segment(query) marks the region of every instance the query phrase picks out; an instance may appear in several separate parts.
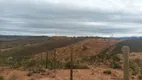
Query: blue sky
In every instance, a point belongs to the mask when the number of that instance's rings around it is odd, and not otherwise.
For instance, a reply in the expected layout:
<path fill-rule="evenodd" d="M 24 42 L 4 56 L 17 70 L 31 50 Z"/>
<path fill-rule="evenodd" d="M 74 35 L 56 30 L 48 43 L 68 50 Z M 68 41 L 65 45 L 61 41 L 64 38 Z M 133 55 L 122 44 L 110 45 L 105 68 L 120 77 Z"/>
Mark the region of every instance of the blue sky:
<path fill-rule="evenodd" d="M 142 36 L 142 1 L 140 0 L 0 0 L 0 35 L 34 35 L 61 36 L 107 36 L 111 36 L 111 35 L 119 37 L 122 36 Z"/>

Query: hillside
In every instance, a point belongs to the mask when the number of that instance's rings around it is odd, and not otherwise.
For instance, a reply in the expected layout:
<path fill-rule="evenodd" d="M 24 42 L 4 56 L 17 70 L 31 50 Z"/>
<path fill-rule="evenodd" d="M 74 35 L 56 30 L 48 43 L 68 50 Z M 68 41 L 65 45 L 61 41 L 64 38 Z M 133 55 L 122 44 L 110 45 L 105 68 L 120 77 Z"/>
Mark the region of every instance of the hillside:
<path fill-rule="evenodd" d="M 54 36 L 56 37 L 27 37 L 5 38 L 1 39 L 1 43 L 4 43 L 2 44 L 0 50 L 1 50 L 0 55 L 0 75 L 5 77 L 6 80 L 7 78 L 13 76 L 19 80 L 21 76 L 23 80 L 32 79 L 37 80 L 56 79 L 54 78 L 61 80 L 65 79 L 69 79 L 69 69 L 71 68 L 70 61 L 71 57 L 70 56 L 72 52 L 73 56 L 73 62 L 74 76 L 75 80 L 81 79 L 82 80 L 91 80 L 95 79 L 99 80 L 106 79 L 110 80 L 115 79 L 119 79 L 123 77 L 122 72 L 123 74 L 123 54 L 118 54 L 116 53 L 121 53 L 121 47 L 125 45 L 130 46 L 132 52 L 130 56 L 130 74 L 131 78 L 134 78 L 131 80 L 137 80 L 139 76 L 141 77 L 139 69 L 141 65 L 141 52 L 142 52 L 140 47 L 142 46 L 141 42 L 142 42 L 141 40 L 125 40 L 125 41 L 115 39 L 93 38 L 76 38 L 60 37 Z M 54 68 L 56 68 L 56 78 L 54 72 Z M 83 73 L 87 73 L 89 75 L 87 75 Z M 5 46 L 8 45 L 10 46 Z"/>
<path fill-rule="evenodd" d="M 79 38 L 75 39 L 63 39 L 59 40 L 61 39 L 58 40 L 49 38 L 50 39 L 46 38 L 43 38 L 39 39 L 41 38 L 37 39 L 39 38 L 35 39 L 37 38 L 31 39 L 33 38 L 28 38 L 26 39 L 19 39 L 21 40 L 17 39 L 16 41 L 14 40 L 6 42 L 2 42 L 2 44 L 6 45 L 7 47 L 3 49 L 2 47 L 0 50 L 1 50 L 0 54 L 4 54 L 1 56 L 8 56 L 6 57 L 10 56 L 14 57 L 19 56 L 29 56 L 35 54 L 37 54 L 43 52 L 49 51 L 54 49 L 57 48 L 63 47 L 77 42 L 82 40 L 84 39 L 77 39 Z M 9 47 L 8 44 L 9 45 L 11 45 L 10 49 Z"/>
<path fill-rule="evenodd" d="M 122 46 L 129 46 L 130 47 L 130 51 L 133 52 L 142 52 L 142 40 L 138 39 L 139 40 L 135 39 L 137 40 L 125 40 L 116 45 L 116 48 L 112 51 L 115 53 L 120 53 L 121 51 Z"/>
<path fill-rule="evenodd" d="M 59 58 L 64 60 L 68 60 L 70 56 L 70 53 L 74 53 L 73 54 L 74 59 L 78 59 L 86 57 L 94 56 L 98 54 L 107 48 L 109 48 L 110 44 L 112 46 L 116 45 L 119 41 L 120 40 L 115 40 L 101 39 L 97 38 L 99 39 L 88 39 L 78 42 L 78 43 L 63 47 L 59 48 L 57 48 L 57 57 L 59 57 Z"/>

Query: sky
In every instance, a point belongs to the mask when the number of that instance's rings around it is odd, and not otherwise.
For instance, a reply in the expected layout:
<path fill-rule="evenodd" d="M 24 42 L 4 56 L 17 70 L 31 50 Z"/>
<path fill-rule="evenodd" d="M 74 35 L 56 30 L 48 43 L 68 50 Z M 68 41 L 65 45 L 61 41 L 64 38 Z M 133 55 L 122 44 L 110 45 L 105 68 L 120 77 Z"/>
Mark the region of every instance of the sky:
<path fill-rule="evenodd" d="M 107 37 L 112 36 L 116 37 L 133 36 L 142 36 L 142 0 L 0 0 L 0 35 L 29 35 L 44 36 L 42 35 L 49 36 L 98 36 Z"/>

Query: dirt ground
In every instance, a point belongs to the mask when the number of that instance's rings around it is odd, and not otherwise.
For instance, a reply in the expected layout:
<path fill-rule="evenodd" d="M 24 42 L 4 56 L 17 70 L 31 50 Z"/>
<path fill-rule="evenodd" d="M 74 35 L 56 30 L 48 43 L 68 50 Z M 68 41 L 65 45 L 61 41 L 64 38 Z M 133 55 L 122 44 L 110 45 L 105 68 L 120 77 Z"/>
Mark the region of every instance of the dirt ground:
<path fill-rule="evenodd" d="M 6 68 L 0 68 L 0 76 L 4 76 L 5 80 L 7 80 L 11 78 L 15 78 L 17 80 L 69 80 L 70 76 L 69 78 L 70 74 L 70 70 L 56 70 L 56 74 L 54 74 L 54 71 L 46 70 L 45 71 L 45 72 L 37 74 L 33 74 L 32 76 L 27 76 L 28 72 L 27 71 L 23 71 L 17 70 Z M 73 80 L 116 80 L 117 78 L 121 78 L 123 77 L 122 72 L 121 70 L 116 70 L 105 68 L 107 69 L 103 68 L 97 68 L 93 69 L 81 69 L 83 70 L 79 69 L 73 70 Z M 102 72 L 106 70 L 111 70 L 112 72 L 112 74 L 105 74 Z"/>
<path fill-rule="evenodd" d="M 138 59 L 142 60 L 142 52 L 139 52 L 135 53 L 137 52 L 133 52 L 131 53 L 130 54 L 130 59 Z"/>

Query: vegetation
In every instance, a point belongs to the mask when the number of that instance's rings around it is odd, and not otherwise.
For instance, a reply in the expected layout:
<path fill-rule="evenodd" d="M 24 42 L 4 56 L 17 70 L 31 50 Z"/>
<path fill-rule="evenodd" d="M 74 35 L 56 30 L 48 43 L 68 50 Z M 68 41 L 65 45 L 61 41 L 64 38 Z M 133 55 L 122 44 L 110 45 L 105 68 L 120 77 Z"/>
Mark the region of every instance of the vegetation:
<path fill-rule="evenodd" d="M 16 36 L 18 37 L 14 36 L 13 37 L 11 36 L 12 37 L 9 36 L 5 37 L 7 36 L 3 37 L 5 36 L 1 37 L 0 38 L 0 42 L 1 46 L 0 44 L 0 49 L 10 48 L 17 47 L 21 46 L 34 44 L 37 43 L 43 42 L 49 39 L 49 37 L 37 37 L 39 36 L 33 37 L 25 37 L 27 36 L 23 37 L 25 36 L 20 37 Z"/>
<path fill-rule="evenodd" d="M 130 71 L 132 75 L 138 75 L 138 80 L 142 80 L 142 62 L 141 64 L 142 60 L 138 59 L 133 59 L 135 60 L 130 60 Z"/>
<path fill-rule="evenodd" d="M 89 69 L 87 65 L 75 64 L 73 64 L 72 68 L 73 66 L 73 69 Z M 66 62 L 68 63 L 65 63 L 65 69 L 70 69 L 71 67 L 71 66 L 70 62 Z"/>
<path fill-rule="evenodd" d="M 108 62 L 111 68 L 117 69 L 115 68 L 121 68 L 120 64 L 119 63 L 120 59 L 117 55 L 116 53 L 107 53 L 109 49 L 110 48 L 108 48 L 104 50 L 97 55 L 96 56 L 92 56 L 87 58 L 84 58 L 83 61 L 85 61 L 86 63 L 86 61 L 90 63 L 90 64 L 93 63 L 97 64 L 101 63 L 105 63 Z"/>
<path fill-rule="evenodd" d="M 14 75 L 10 75 L 12 76 L 9 76 L 8 80 L 16 80 L 16 76 Z"/>
<path fill-rule="evenodd" d="M 114 60 L 111 64 L 111 68 L 116 69 L 120 69 L 121 67 L 119 62 L 115 61 Z"/>
<path fill-rule="evenodd" d="M 54 57 L 53 58 L 54 54 L 51 53 L 52 56 L 50 56 L 46 54 L 46 56 L 38 56 L 40 57 L 33 58 L 33 55 L 44 52 L 53 51 L 57 48 L 63 47 L 77 42 L 85 39 L 83 38 L 65 38 L 67 37 L 59 38 L 55 38 L 57 37 L 52 38 L 48 38 L 44 37 L 40 40 L 40 38 L 35 39 L 35 37 L 34 37 L 30 39 L 29 38 L 25 38 L 20 40 L 19 38 L 15 40 L 11 39 L 6 41 L 0 41 L 4 44 L 0 45 L 0 66 L 8 66 L 12 68 L 19 68 L 24 70 L 28 70 L 30 72 L 26 75 L 28 76 L 32 76 L 35 73 L 39 73 L 44 72 L 45 67 L 46 68 L 51 69 L 51 70 L 55 68 L 60 69 L 70 69 L 71 67 L 70 61 L 65 61 L 63 62 L 59 60 L 56 61 Z M 122 46 L 127 45 L 125 46 L 130 46 L 131 51 L 134 52 L 142 52 L 142 48 L 141 50 L 142 44 L 142 40 L 125 40 L 127 41 L 123 41 L 116 45 L 116 48 L 112 51 L 110 53 L 109 48 L 104 49 L 103 51 L 98 54 L 94 56 L 86 57 L 82 57 L 82 59 L 77 63 L 75 60 L 72 67 L 74 68 L 72 69 L 89 69 L 88 64 L 91 64 L 100 65 L 100 63 L 106 64 L 107 65 L 111 68 L 116 69 L 120 69 L 121 67 L 120 63 L 120 59 L 117 54 L 122 52 L 121 51 Z M 130 60 L 130 71 L 132 75 L 138 75 L 138 79 L 141 80 L 142 80 L 142 61 L 138 59 L 134 59 L 136 60 Z M 102 73 L 106 74 L 110 74 L 112 73 L 111 70 L 107 70 Z M 16 80 L 16 78 L 15 76 L 11 76 L 10 75 L 9 80 Z M 1 50 L 6 48 L 10 48 L 9 50 L 5 50 L 3 51 Z M 0 80 L 4 80 L 2 76 L 0 76 Z M 83 63 L 88 63 L 85 65 L 81 63 Z M 56 63 L 56 68 L 55 66 Z M 50 59 L 48 58 L 50 57 Z M 26 39 L 28 40 L 25 40 Z"/>
<path fill-rule="evenodd" d="M 51 60 L 42 59 L 38 58 L 40 59 L 35 59 L 34 60 L 33 55 L 44 52 L 53 51 L 54 49 L 69 45 L 75 43 L 79 41 L 84 40 L 84 38 L 57 38 L 57 40 L 55 36 L 55 38 L 43 37 L 19 37 L 21 38 L 17 37 L 12 38 L 14 37 L 10 38 L 12 37 L 8 38 L 3 38 L 2 41 L 0 41 L 3 45 L 0 45 L 0 50 L 2 50 L 4 48 L 11 48 L 8 50 L 0 51 L 0 66 L 10 66 L 12 68 L 16 68 L 23 67 L 25 69 L 31 68 L 35 66 L 40 67 L 38 66 L 43 67 L 47 66 L 47 68 L 52 69 L 52 68 L 54 64 L 55 63 Z M 56 64 L 63 64 L 58 66 L 56 67 L 58 68 L 63 68 L 64 66 L 64 64 L 62 62 L 58 61 L 56 61 Z M 9 47 L 10 44 L 12 48 Z M 6 45 L 7 46 L 3 46 L 5 45 Z"/>
<path fill-rule="evenodd" d="M 107 70 L 102 73 L 106 74 L 111 74 L 112 73 L 111 70 Z"/>
<path fill-rule="evenodd" d="M 4 77 L 2 76 L 0 76 L 0 80 L 4 80 Z"/>
<path fill-rule="evenodd" d="M 132 53 L 133 52 L 142 52 L 142 48 L 141 50 L 142 44 L 142 40 L 126 40 L 124 41 L 123 41 L 117 44 L 116 47 L 112 52 L 115 53 L 121 53 L 121 50 L 122 46 L 129 46 Z"/>
<path fill-rule="evenodd" d="M 28 56 L 39 53 L 48 51 L 52 50 L 56 48 L 58 48 L 72 44 L 77 42 L 81 40 L 79 39 L 75 39 L 71 40 L 47 40 L 47 41 L 34 44 L 27 46 L 21 46 L 14 48 L 12 48 L 12 49 L 0 52 L 1 55 L 0 56 L 11 57 L 11 56 L 14 57 L 24 56 Z"/>

